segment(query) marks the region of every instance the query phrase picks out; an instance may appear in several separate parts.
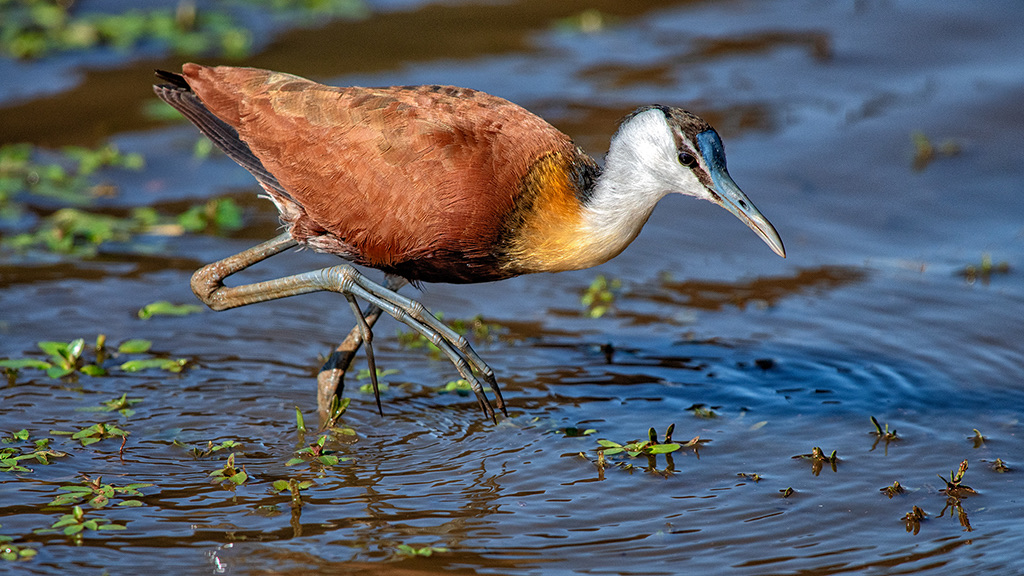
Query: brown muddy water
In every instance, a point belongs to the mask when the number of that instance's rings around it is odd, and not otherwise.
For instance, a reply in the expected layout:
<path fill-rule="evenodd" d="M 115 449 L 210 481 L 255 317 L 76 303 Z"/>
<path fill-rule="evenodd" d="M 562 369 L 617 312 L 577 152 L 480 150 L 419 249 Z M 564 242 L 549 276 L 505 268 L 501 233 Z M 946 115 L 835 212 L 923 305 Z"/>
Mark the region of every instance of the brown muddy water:
<path fill-rule="evenodd" d="M 188 282 L 193 269 L 275 235 L 275 214 L 247 173 L 222 157 L 194 158 L 195 129 L 143 119 L 153 67 L 180 67 L 181 58 L 99 51 L 28 62 L 0 61 L 0 141 L 55 145 L 112 142 L 147 159 L 144 171 L 104 173 L 119 193 L 93 206 L 118 215 L 135 206 L 182 206 L 227 194 L 245 207 L 247 227 L 232 235 L 147 236 L 105 246 L 92 259 L 4 251 L 0 263 L 0 358 L 43 358 L 38 341 L 150 339 L 154 357 L 186 358 L 184 372 L 118 370 L 121 358 L 108 359 L 109 376 L 54 379 L 28 368 L 0 388 L 0 435 L 27 429 L 32 439 L 3 445 L 26 448 L 43 437 L 66 456 L 0 474 L 0 534 L 36 557 L 0 563 L 0 571 L 21 574 L 372 574 L 1019 574 L 1023 560 L 1024 283 L 1024 4 L 1017 2 L 738 0 L 725 2 L 567 3 L 528 1 L 499 3 L 382 3 L 367 20 L 268 32 L 261 52 L 243 62 L 342 84 L 456 83 L 501 95 L 544 115 L 596 155 L 602 154 L 618 117 L 646 102 L 681 105 L 709 118 L 723 136 L 735 180 L 781 232 L 790 256 L 782 261 L 727 212 L 691 199 L 666 198 L 631 248 L 598 269 L 473 286 L 426 285 L 421 301 L 447 318 L 481 317 L 502 328 L 476 346 L 499 376 L 511 413 L 494 424 L 482 419 L 472 398 L 436 391 L 457 376 L 449 363 L 399 343 L 399 324 L 383 319 L 376 331 L 377 363 L 388 370 L 383 419 L 352 374 L 344 394 L 353 401 L 339 423 L 353 433 L 327 432 L 326 449 L 342 459 L 336 465 L 288 464 L 297 451 L 317 441 L 314 376 L 320 360 L 354 323 L 346 302 L 338 295 L 310 295 L 231 311 L 139 320 L 135 312 L 149 302 L 195 303 Z M 49 503 L 84 474 L 113 485 L 153 484 L 85 515 L 125 526 L 123 530 L 86 531 L 80 543 L 62 534 L 41 533 L 71 509 Z M 674 423 L 677 442 L 700 436 L 700 446 L 657 457 L 613 455 L 599 462 L 598 440 L 638 441 Z M 243 278 L 280 276 L 333 264 L 333 257 L 298 252 L 269 260 Z M 588 318 L 579 296 L 598 274 L 623 282 L 609 314 Z M 51 431 L 79 431 L 100 422 L 130 433 L 86 446 Z M 231 490 L 210 481 L 230 452 L 249 478 Z M 972 494 L 948 495 L 945 480 L 965 459 Z M 584 32 L 558 23 L 593 6 L 602 24 Z M 82 411 L 123 395 L 136 400 L 133 414 Z M 274 481 L 312 481 L 296 507 Z M 930 161 L 915 163 L 915 134 L 926 136 L 938 151 Z M 878 441 L 871 417 L 896 429 L 899 440 Z M 197 458 L 189 450 L 231 440 L 239 445 Z M 798 458 L 816 447 L 839 458 L 834 464 Z M 987 258 L 998 264 L 991 274 L 964 275 Z M 311 426 L 304 435 L 295 429 L 296 406 Z M 881 490 L 898 481 L 906 491 L 889 499 Z M 918 523 L 903 520 L 916 506 L 926 514 Z"/>

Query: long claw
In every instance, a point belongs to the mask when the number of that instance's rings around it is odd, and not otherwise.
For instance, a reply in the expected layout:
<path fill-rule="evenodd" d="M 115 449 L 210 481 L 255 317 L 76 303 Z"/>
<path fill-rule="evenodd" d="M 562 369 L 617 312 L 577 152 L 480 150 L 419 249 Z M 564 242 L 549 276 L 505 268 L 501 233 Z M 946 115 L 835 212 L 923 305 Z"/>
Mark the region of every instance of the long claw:
<path fill-rule="evenodd" d="M 485 376 L 490 388 L 492 389 L 496 396 L 496 402 L 499 408 L 507 418 L 508 414 L 505 402 L 493 373 Z"/>
<path fill-rule="evenodd" d="M 347 293 L 357 296 L 383 309 L 396 319 L 412 328 L 424 336 L 448 357 L 464 379 L 470 382 L 481 408 L 487 416 L 496 422 L 495 412 L 483 391 L 479 380 L 473 374 L 474 368 L 482 373 L 492 389 L 498 388 L 490 366 L 483 362 L 464 338 L 427 311 L 420 303 L 383 288 L 360 275 L 352 277 L 352 283 Z M 503 399 L 499 396 L 499 405 L 506 414 Z"/>
<path fill-rule="evenodd" d="M 372 385 L 379 414 L 383 416 L 382 406 L 374 355 L 372 345 L 372 331 L 366 320 L 359 306 L 357 301 L 353 295 L 346 293 L 345 296 L 349 302 L 358 325 L 365 345 L 365 351 Z"/>

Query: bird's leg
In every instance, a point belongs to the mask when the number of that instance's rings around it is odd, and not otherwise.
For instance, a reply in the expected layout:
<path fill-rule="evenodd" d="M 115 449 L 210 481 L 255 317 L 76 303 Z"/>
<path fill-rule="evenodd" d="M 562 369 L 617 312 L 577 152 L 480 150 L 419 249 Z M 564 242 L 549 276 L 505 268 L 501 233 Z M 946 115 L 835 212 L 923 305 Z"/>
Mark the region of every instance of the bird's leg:
<path fill-rule="evenodd" d="M 356 325 L 328 357 L 317 376 L 318 388 L 317 400 L 319 412 L 325 420 L 330 417 L 330 408 L 333 398 L 343 394 L 345 372 L 351 364 L 363 341 L 361 326 Z M 371 305 L 363 313 L 367 326 L 372 329 L 382 312 L 379 307 Z M 387 275 L 385 286 L 394 291 L 398 290 L 409 282 L 400 276 Z"/>
<path fill-rule="evenodd" d="M 320 291 L 332 291 L 360 298 L 381 309 L 426 337 L 448 356 L 462 377 L 469 382 L 481 407 L 490 418 L 494 419 L 494 411 L 483 392 L 480 381 L 473 373 L 474 368 L 480 372 L 495 392 L 499 407 L 505 413 L 505 405 L 492 371 L 472 349 L 468 342 L 427 312 L 422 305 L 368 279 L 349 265 L 339 265 L 324 269 L 267 281 L 227 288 L 222 282 L 225 278 L 253 264 L 293 246 L 297 243 L 286 233 L 276 238 L 238 254 L 202 268 L 193 275 L 192 286 L 197 296 L 212 309 L 222 310 L 302 294 Z"/>
<path fill-rule="evenodd" d="M 224 286 L 223 280 L 233 274 L 265 259 L 297 245 L 296 241 L 286 232 L 276 237 L 235 255 L 223 259 L 205 266 L 194 273 L 191 279 L 191 287 L 195 295 L 212 309 L 221 310 L 241 305 L 237 303 L 233 306 L 220 304 L 225 290 L 231 290 Z"/>
<path fill-rule="evenodd" d="M 372 385 L 379 414 L 383 416 L 378 380 L 372 345 L 372 332 L 362 312 L 356 299 L 353 295 L 346 293 L 345 296 L 349 302 L 352 309 L 353 313 L 357 320 L 357 327 L 360 332 L 365 345 L 365 352 Z"/>

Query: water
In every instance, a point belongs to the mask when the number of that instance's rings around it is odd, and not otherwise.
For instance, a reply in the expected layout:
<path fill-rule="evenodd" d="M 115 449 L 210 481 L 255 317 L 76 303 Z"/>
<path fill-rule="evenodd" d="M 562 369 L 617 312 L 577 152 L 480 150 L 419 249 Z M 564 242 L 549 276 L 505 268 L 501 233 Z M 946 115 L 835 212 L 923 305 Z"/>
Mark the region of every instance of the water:
<path fill-rule="evenodd" d="M 354 400 L 342 421 L 355 435 L 336 435 L 326 446 L 346 460 L 331 468 L 284 464 L 318 435 L 295 431 L 295 406 L 315 422 L 314 376 L 319 360 L 353 324 L 346 304 L 335 295 L 313 295 L 224 312 L 141 321 L 134 312 L 151 301 L 193 302 L 187 282 L 193 269 L 274 235 L 274 215 L 268 203 L 246 200 L 249 226 L 232 237 L 149 238 L 147 255 L 132 246 L 109 249 L 95 260 L 26 261 L 7 254 L 0 270 L 0 357 L 35 357 L 38 340 L 151 338 L 157 353 L 193 362 L 180 376 L 154 370 L 60 383 L 28 370 L 0 392 L 0 433 L 26 429 L 72 455 L 0 483 L 0 533 L 39 551 L 35 560 L 4 566 L 22 573 L 318 573 L 671 574 L 1015 574 L 1021 561 L 1020 490 L 1024 290 L 1021 286 L 1024 58 L 1018 2 L 949 6 L 926 2 L 794 2 L 667 2 L 629 9 L 603 3 L 617 18 L 594 35 L 568 31 L 550 24 L 581 9 L 540 3 L 405 6 L 366 21 L 282 33 L 249 62 L 341 84 L 454 83 L 491 91 L 538 111 L 599 156 L 621 115 L 650 101 L 682 105 L 710 119 L 723 135 L 733 177 L 779 230 L 790 256 L 782 261 L 725 211 L 681 197 L 664 200 L 639 238 L 621 256 L 597 269 L 472 286 L 427 285 L 420 300 L 449 317 L 482 317 L 505 328 L 476 348 L 496 371 L 512 408 L 496 425 L 482 419 L 472 398 L 435 391 L 457 375 L 448 363 L 400 346 L 390 319 L 377 327 L 377 364 L 400 371 L 387 377 L 383 419 L 351 375 L 345 393 Z M 103 102 L 102 91 L 116 82 L 134 103 L 147 96 L 150 69 L 179 63 L 136 61 L 87 75 L 74 89 L 22 103 L 14 90 L 0 116 L 4 140 L 89 143 L 101 134 L 148 158 L 143 174 L 114 177 L 123 189 L 111 208 L 256 194 L 249 175 L 225 159 L 192 160 L 193 130 L 144 123 L 122 102 L 100 105 L 96 114 L 47 115 L 63 101 Z M 32 534 L 68 511 L 45 505 L 84 473 L 116 485 L 144 482 L 142 506 L 87 512 L 126 525 L 126 530 L 87 534 L 78 549 L 65 536 Z M 650 459 L 612 456 L 599 465 L 596 440 L 634 441 L 674 424 L 677 442 L 700 436 L 700 447 Z M 232 490 L 211 484 L 207 474 L 224 466 L 225 451 L 196 460 L 187 449 L 228 440 L 251 479 Z M 624 282 L 611 314 L 587 318 L 578 297 L 598 273 Z M 332 264 L 327 256 L 303 253 L 272 258 L 244 278 L 276 277 Z M 131 432 L 122 452 L 117 438 L 84 447 L 49 430 L 76 430 L 97 422 L 112 422 Z M 960 151 L 915 168 L 912 135 L 918 131 L 937 145 L 952 139 Z M 130 417 L 75 410 L 124 394 L 141 400 Z M 980 493 L 951 504 L 941 479 L 968 459 L 964 483 Z M 271 484 L 287 478 L 313 481 L 297 510 Z M 1010 270 L 969 282 L 961 272 L 987 255 Z M 835 470 L 797 457 L 816 447 L 839 455 Z M 897 430 L 900 441 L 877 442 L 869 416 Z M 445 548 L 428 557 L 403 556 L 398 546 Z M 915 532 L 902 519 L 916 505 L 928 515 Z M 907 490 L 891 500 L 879 491 L 896 480 Z M 997 457 L 1014 470 L 997 473 Z"/>

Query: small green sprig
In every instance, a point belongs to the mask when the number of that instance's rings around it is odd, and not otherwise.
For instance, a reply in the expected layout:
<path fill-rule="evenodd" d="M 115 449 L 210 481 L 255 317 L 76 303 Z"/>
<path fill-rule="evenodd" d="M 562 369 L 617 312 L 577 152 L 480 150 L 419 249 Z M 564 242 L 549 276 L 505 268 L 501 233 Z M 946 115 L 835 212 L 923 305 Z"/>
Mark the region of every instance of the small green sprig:
<path fill-rule="evenodd" d="M 248 480 L 249 476 L 243 467 L 236 467 L 235 462 L 235 454 L 233 453 L 228 456 L 225 464 L 222 468 L 215 470 L 209 474 L 211 481 L 216 484 L 231 488 L 242 485 Z"/>

